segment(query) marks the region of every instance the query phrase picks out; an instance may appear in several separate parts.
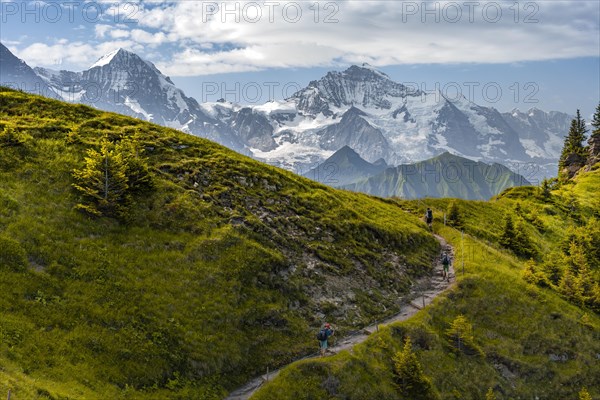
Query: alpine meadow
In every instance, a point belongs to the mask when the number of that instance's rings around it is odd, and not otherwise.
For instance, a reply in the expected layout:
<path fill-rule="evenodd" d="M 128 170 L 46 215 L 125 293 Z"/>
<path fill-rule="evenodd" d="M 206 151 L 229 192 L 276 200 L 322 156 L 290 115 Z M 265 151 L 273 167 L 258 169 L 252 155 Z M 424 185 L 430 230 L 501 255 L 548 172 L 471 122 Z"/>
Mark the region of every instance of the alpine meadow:
<path fill-rule="evenodd" d="M 0 0 L 0 400 L 600 400 L 600 1 L 292 0 L 113 0 Z"/>
<path fill-rule="evenodd" d="M 423 201 L 382 199 L 334 189 L 249 159 L 208 141 L 131 118 L 5 89 L 0 98 L 2 273 L 2 388 L 11 388 L 14 398 L 218 398 L 268 367 L 276 368 L 313 351 L 312 332 L 322 319 L 334 319 L 340 336 L 396 312 L 415 278 L 428 275 L 439 245 L 422 222 Z M 598 198 L 600 171 L 597 164 L 539 187 L 510 188 L 490 201 L 427 200 L 437 214 L 433 228 L 455 248 L 456 285 L 410 321 L 387 326 L 354 349 L 328 358 L 294 363 L 257 393 L 255 398 L 406 398 L 403 380 L 398 379 L 402 354 L 421 366 L 418 373 L 433 398 L 482 398 L 490 388 L 501 398 L 570 396 L 584 389 L 597 396 L 600 319 Z M 438 217 L 451 209 L 447 227 Z M 464 336 L 459 348 L 454 338 Z"/>
<path fill-rule="evenodd" d="M 312 328 L 319 324 L 317 317 L 335 318 L 340 334 L 391 313 L 399 307 L 398 296 L 408 291 L 413 278 L 427 274 L 438 245 L 419 220 L 393 204 L 364 195 L 338 191 L 279 169 L 266 166 L 206 140 L 126 117 L 4 89 L 0 98 L 1 235 L 2 253 L 2 388 L 11 388 L 15 398 L 222 398 L 227 391 L 269 366 L 279 366 L 313 350 Z"/>

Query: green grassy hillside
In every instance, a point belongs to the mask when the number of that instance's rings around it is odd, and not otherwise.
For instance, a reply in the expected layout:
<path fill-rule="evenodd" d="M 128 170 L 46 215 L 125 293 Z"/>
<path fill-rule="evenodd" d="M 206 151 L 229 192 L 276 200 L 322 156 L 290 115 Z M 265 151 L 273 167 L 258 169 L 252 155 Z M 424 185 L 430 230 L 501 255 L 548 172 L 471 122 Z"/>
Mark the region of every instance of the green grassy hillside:
<path fill-rule="evenodd" d="M 455 267 L 457 275 L 457 286 L 409 321 L 393 325 L 375 334 L 352 352 L 344 352 L 329 358 L 295 363 L 257 393 L 252 399 L 374 399 L 378 398 L 393 399 L 578 399 L 578 393 L 585 387 L 594 398 L 600 397 L 600 319 L 598 313 L 598 287 L 600 268 L 597 194 L 600 190 L 600 169 L 580 173 L 573 181 L 544 195 L 539 188 L 525 187 L 508 189 L 490 202 L 480 202 L 443 199 L 428 199 L 422 202 L 397 201 L 402 207 L 421 216 L 425 205 L 432 206 L 436 215 L 435 229 L 453 245 L 456 251 Z M 411 350 L 423 370 L 420 379 L 417 367 L 408 378 L 397 362 L 407 338 L 412 340 Z M 511 216 L 520 241 L 507 244 L 503 238 L 507 216 Z M 458 227 L 443 226 L 443 216 L 454 202 L 460 218 L 451 222 Z M 406 394 L 411 383 L 419 394 Z M 525 247 L 531 252 L 528 256 L 517 256 Z M 462 347 L 457 340 L 457 329 L 461 327 Z M 426 394 L 427 379 L 431 383 L 432 391 Z M 459 229 L 465 232 L 463 243 Z"/>
<path fill-rule="evenodd" d="M 130 118 L 4 89 L 0 90 L 0 376 L 0 396 L 12 389 L 12 399 L 199 399 L 222 398 L 226 392 L 267 367 L 275 367 L 314 350 L 314 329 L 326 319 L 333 320 L 342 334 L 398 310 L 398 296 L 407 291 L 413 278 L 427 273 L 439 246 L 420 220 L 395 204 L 358 194 L 334 190 L 282 170 L 261 164 L 206 140 Z M 101 141 L 117 147 L 134 139 L 138 158 L 147 164 L 152 186 L 131 196 L 127 210 L 113 217 L 93 217 L 75 208 L 87 200 L 74 188 L 74 171 L 83 169 L 90 150 L 101 151 Z"/>

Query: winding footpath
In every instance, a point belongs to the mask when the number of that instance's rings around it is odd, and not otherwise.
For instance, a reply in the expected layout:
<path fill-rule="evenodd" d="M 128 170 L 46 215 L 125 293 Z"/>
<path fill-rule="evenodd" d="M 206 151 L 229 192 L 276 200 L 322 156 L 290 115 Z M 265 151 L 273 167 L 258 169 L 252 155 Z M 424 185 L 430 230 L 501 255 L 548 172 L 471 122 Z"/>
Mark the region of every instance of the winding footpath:
<path fill-rule="evenodd" d="M 450 266 L 450 278 L 448 282 L 442 278 L 442 268 L 441 257 L 437 257 L 433 275 L 419 279 L 413 286 L 407 297 L 410 301 L 401 308 L 398 313 L 376 324 L 374 324 L 362 329 L 358 334 L 339 339 L 334 345 L 329 347 L 328 351 L 335 354 L 341 351 L 350 349 L 355 345 L 364 342 L 370 335 L 378 330 L 380 326 L 406 320 L 431 303 L 439 295 L 448 289 L 454 281 L 455 275 L 453 265 Z M 279 369 L 257 377 L 228 395 L 225 400 L 244 400 L 248 399 L 266 382 L 276 377 L 282 369 L 288 365 L 284 365 Z M 454 260 L 454 249 L 448 244 L 444 238 L 438 235 L 433 235 L 440 243 L 442 251 L 447 251 L 451 255 L 451 259 Z M 303 359 L 317 358 L 319 353 L 302 358 Z"/>

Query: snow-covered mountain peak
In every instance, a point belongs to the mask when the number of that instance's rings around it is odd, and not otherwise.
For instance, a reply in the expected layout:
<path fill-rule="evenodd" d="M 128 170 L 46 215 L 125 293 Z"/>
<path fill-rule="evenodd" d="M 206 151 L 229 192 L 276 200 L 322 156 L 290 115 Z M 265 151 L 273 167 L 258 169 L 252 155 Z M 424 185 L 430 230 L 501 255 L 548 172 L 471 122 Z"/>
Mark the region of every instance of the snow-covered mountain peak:
<path fill-rule="evenodd" d="M 95 68 L 100 68 L 108 66 L 112 68 L 129 70 L 136 69 L 140 71 L 144 70 L 146 65 L 155 73 L 162 75 L 162 73 L 158 70 L 154 64 L 141 58 L 140 56 L 133 52 L 120 48 L 107 54 L 102 57 L 87 70 L 91 70 Z M 172 84 L 168 78 L 166 79 Z"/>
<path fill-rule="evenodd" d="M 386 74 L 378 70 L 372 66 L 366 63 L 363 63 L 362 66 L 353 65 L 344 71 L 343 73 L 350 78 L 356 80 L 386 80 L 391 81 L 390 77 Z"/>
<path fill-rule="evenodd" d="M 536 108 L 525 111 L 515 110 L 502 114 L 492 107 L 479 106 L 465 98 L 446 97 L 442 93 L 426 94 L 395 82 L 388 76 L 369 65 L 353 65 L 343 71 L 331 72 L 312 82 L 289 98 L 252 106 L 244 106 L 222 101 L 200 105 L 196 100 L 189 98 L 151 63 L 124 49 L 118 49 L 101 58 L 91 69 L 82 72 L 56 71 L 41 68 L 34 71 L 13 55 L 4 46 L 0 46 L 0 80 L 7 82 L 26 82 L 30 75 L 33 88 L 44 86 L 65 100 L 89 104 L 101 109 L 123 113 L 209 138 L 236 150 L 274 164 L 299 171 L 312 168 L 341 148 L 348 146 L 367 161 L 391 165 L 422 159 L 447 151 L 463 156 L 494 162 L 535 163 L 539 169 L 538 176 L 551 176 L 572 117 L 560 112 L 544 112 Z"/>
<path fill-rule="evenodd" d="M 117 54 L 121 52 L 125 52 L 126 51 L 121 48 L 117 48 L 119 49 L 114 50 L 111 52 L 106 54 L 98 59 L 89 69 L 91 69 L 97 67 L 101 67 L 106 65 L 110 63 Z"/>
<path fill-rule="evenodd" d="M 299 110 L 306 114 L 315 116 L 322 112 L 326 117 L 346 111 L 350 106 L 356 106 L 362 109 L 381 110 L 390 110 L 400 104 L 408 96 L 420 95 L 422 93 L 410 90 L 402 84 L 393 81 L 385 74 L 368 65 L 364 66 L 353 65 L 342 72 L 334 71 L 328 72 L 325 76 L 318 80 L 310 82 L 307 87 L 297 92 L 287 100 L 295 101 Z"/>

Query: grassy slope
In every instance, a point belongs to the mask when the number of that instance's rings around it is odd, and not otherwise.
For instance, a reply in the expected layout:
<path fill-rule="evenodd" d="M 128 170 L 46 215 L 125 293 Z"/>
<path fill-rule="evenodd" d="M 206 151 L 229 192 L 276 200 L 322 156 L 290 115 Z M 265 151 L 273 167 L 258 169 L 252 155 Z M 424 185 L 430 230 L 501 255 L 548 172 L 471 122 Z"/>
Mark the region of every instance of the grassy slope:
<path fill-rule="evenodd" d="M 293 399 L 328 398 L 351 399 L 378 398 L 394 399 L 401 398 L 394 387 L 392 377 L 394 352 L 401 350 L 404 337 L 410 336 L 426 374 L 430 376 L 442 399 L 482 399 L 489 388 L 493 388 L 497 398 L 575 399 L 580 389 L 586 386 L 594 398 L 600 394 L 597 378 L 600 374 L 600 319 L 597 314 L 577 307 L 563 299 L 554 291 L 527 284 L 522 277 L 523 261 L 500 249 L 497 242 L 503 223 L 503 215 L 519 204 L 525 217 L 537 216 L 536 224 L 524 223 L 541 255 L 553 250 L 563 238 L 569 227 L 575 225 L 561 205 L 568 196 L 575 196 L 584 207 L 591 204 L 600 189 L 600 169 L 578 177 L 576 185 L 554 192 L 555 203 L 544 203 L 536 199 L 534 188 L 513 188 L 491 202 L 459 201 L 466 232 L 464 246 L 465 276 L 461 274 L 463 244 L 458 231 L 438 224 L 436 228 L 458 250 L 455 264 L 458 274 L 457 287 L 411 320 L 397 324 L 372 337 L 352 353 L 345 352 L 327 359 L 296 363 L 253 397 L 257 399 Z M 456 353 L 444 333 L 458 314 L 464 314 L 473 325 L 475 340 L 485 353 L 485 357 Z M 439 217 L 447 208 L 449 200 L 429 199 L 425 203 L 432 205 Z M 420 202 L 401 201 L 402 205 L 420 215 L 424 204 Z M 591 207 L 581 212 L 591 214 Z M 555 356 L 562 360 L 552 361 Z"/>
<path fill-rule="evenodd" d="M 8 90 L 0 91 L 0 129 L 9 124 L 28 140 L 21 146 L 0 146 L 0 240 L 12 239 L 27 256 L 28 268 L 23 272 L 14 272 L 0 264 L 0 395 L 11 387 L 15 399 L 60 398 L 220 398 L 229 389 L 269 366 L 273 368 L 313 349 L 313 330 L 326 318 L 333 320 L 343 333 L 396 310 L 398 294 L 408 289 L 411 277 L 426 273 L 438 245 L 419 220 L 393 204 L 358 194 L 333 190 L 285 171 L 266 166 L 210 142 L 155 125 L 77 105 L 70 105 Z M 154 192 L 138 199 L 128 226 L 109 219 L 91 219 L 72 209 L 79 199 L 72 188 L 72 169 L 81 167 L 86 149 L 97 147 L 102 135 L 117 140 L 140 132 L 155 182 Z"/>

